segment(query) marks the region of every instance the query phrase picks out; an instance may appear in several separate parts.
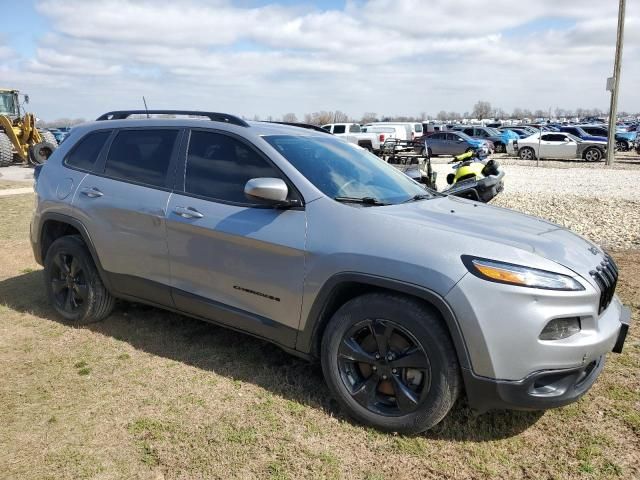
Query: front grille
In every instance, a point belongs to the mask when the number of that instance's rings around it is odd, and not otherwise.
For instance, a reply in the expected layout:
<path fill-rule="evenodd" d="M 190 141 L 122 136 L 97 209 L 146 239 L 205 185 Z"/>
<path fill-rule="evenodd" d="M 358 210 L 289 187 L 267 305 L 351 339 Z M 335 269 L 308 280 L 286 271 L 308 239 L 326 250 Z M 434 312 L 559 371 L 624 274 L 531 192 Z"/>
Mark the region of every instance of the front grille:
<path fill-rule="evenodd" d="M 618 268 L 613 259 L 607 254 L 605 254 L 605 259 L 593 270 L 590 273 L 597 283 L 601 291 L 599 303 L 599 313 L 601 313 L 609 306 L 614 295 L 618 277 Z"/>

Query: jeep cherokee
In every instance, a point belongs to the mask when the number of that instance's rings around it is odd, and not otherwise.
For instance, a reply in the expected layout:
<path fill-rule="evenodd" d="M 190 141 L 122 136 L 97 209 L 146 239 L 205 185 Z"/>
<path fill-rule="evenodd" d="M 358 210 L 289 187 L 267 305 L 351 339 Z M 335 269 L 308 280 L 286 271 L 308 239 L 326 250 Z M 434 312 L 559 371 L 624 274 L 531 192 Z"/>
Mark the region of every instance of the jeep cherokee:
<path fill-rule="evenodd" d="M 530 216 L 430 191 L 363 149 L 321 132 L 265 122 L 247 122 L 231 115 L 205 112 L 153 111 L 183 118 L 130 118 L 145 112 L 121 111 L 105 114 L 96 121 L 74 128 L 69 137 L 36 172 L 37 202 L 31 225 L 31 240 L 36 260 L 44 266 L 46 292 L 57 313 L 76 325 L 101 320 L 110 314 L 116 298 L 146 303 L 256 335 L 306 359 L 320 359 L 329 390 L 354 419 L 387 431 L 415 433 L 432 427 L 445 416 L 464 390 L 471 407 L 480 411 L 496 408 L 543 409 L 565 405 L 584 395 L 603 369 L 606 352 L 622 350 L 631 315 L 614 294 L 619 269 L 602 249 L 564 228 Z"/>

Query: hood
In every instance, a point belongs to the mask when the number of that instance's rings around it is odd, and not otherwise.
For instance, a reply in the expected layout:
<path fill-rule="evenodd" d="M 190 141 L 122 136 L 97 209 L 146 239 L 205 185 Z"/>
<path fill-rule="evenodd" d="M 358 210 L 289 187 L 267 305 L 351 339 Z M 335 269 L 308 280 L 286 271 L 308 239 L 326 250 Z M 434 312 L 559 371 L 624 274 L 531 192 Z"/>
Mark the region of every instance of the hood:
<path fill-rule="evenodd" d="M 487 143 L 483 140 L 480 140 L 472 138 L 469 140 L 469 144 L 474 145 L 472 146 L 479 147 L 484 145 Z"/>
<path fill-rule="evenodd" d="M 490 248 L 496 260 L 511 261 L 515 258 L 529 257 L 515 252 L 511 254 L 505 246 L 539 256 L 568 268 L 590 281 L 589 272 L 602 260 L 603 252 L 583 238 L 557 225 L 545 220 L 506 209 L 466 200 L 450 196 L 367 210 L 382 214 L 392 215 L 396 218 L 419 224 L 426 228 L 463 237 L 463 242 L 467 251 L 462 253 L 474 254 L 480 256 L 490 254 L 485 252 Z M 425 231 L 425 242 L 428 242 L 429 233 Z M 597 254 L 592 253 L 593 248 L 597 248 Z M 484 243 L 489 241 L 492 245 Z"/>

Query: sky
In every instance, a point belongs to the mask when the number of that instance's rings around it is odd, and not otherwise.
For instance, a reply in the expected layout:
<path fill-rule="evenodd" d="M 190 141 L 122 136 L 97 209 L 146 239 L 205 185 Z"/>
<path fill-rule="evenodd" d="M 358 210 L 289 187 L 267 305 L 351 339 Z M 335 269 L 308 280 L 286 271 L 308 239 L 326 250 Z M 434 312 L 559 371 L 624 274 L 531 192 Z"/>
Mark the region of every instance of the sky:
<path fill-rule="evenodd" d="M 0 86 L 16 88 L 30 95 L 29 109 L 46 121 L 61 118 L 94 118 L 108 110 L 142 108 L 143 94 L 151 108 L 194 109 L 225 112 L 249 117 L 276 118 L 293 111 L 301 119 L 304 113 L 322 110 L 340 110 L 356 118 L 369 111 L 381 116 L 435 114 L 441 111 L 469 112 L 479 99 L 510 112 L 517 107 L 535 110 L 590 108 L 608 109 L 609 93 L 605 91 L 606 78 L 613 74 L 618 2 L 614 0 L 276 0 L 0 0 Z M 629 0 L 627 6 L 619 110 L 640 113 L 640 0 Z"/>

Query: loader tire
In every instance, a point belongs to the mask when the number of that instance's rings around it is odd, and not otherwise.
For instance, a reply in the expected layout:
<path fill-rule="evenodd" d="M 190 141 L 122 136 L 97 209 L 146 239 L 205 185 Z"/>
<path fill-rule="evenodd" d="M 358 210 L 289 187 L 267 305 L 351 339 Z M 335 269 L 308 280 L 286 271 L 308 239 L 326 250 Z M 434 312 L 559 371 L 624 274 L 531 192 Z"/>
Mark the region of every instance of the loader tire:
<path fill-rule="evenodd" d="M 13 163 L 13 147 L 11 142 L 8 137 L 4 132 L 0 132 L 0 167 L 7 167 Z"/>
<path fill-rule="evenodd" d="M 44 141 L 30 147 L 29 148 L 29 159 L 33 165 L 40 165 L 44 164 L 58 146 Z"/>
<path fill-rule="evenodd" d="M 55 137 L 50 131 L 46 130 L 40 130 L 41 129 L 38 130 L 42 138 L 43 142 L 49 143 L 56 146 L 57 148 L 58 144 L 57 141 Z"/>

